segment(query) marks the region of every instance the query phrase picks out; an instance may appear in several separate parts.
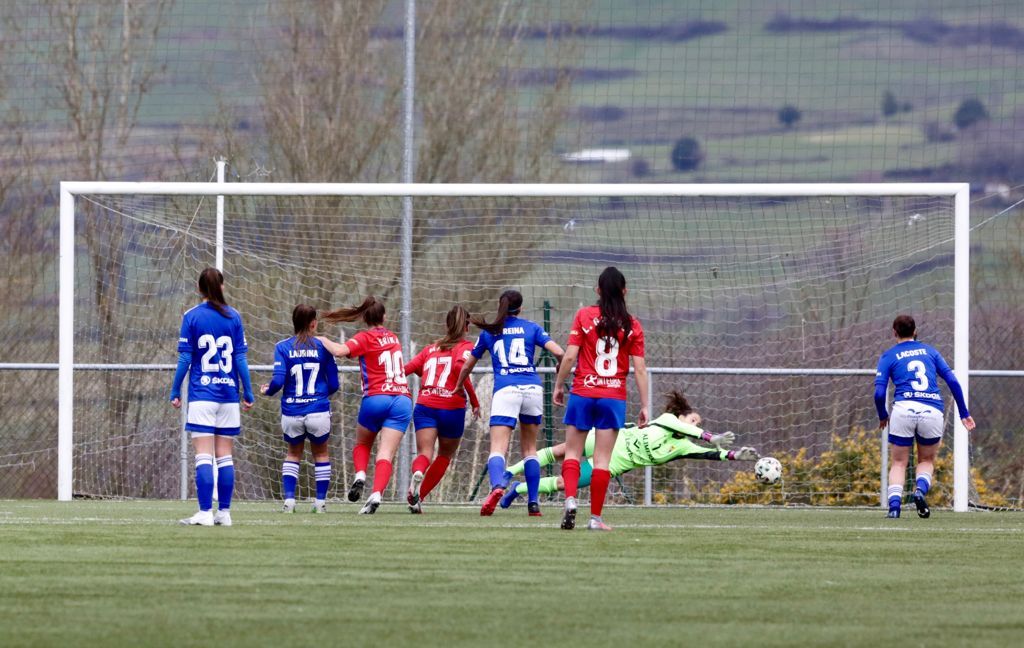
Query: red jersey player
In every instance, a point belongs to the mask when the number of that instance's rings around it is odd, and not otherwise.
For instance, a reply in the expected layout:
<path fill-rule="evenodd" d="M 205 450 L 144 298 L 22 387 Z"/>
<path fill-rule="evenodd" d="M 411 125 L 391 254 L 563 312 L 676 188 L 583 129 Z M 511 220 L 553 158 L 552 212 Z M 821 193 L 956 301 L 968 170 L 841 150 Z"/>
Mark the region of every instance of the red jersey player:
<path fill-rule="evenodd" d="M 626 380 L 631 360 L 635 371 L 641 404 L 638 424 L 643 427 L 648 421 L 648 384 L 644 354 L 644 335 L 640 322 L 628 312 L 625 301 L 626 279 L 616 267 L 608 267 L 600 275 L 597 286 L 598 304 L 580 309 L 576 314 L 572 325 L 567 349 L 557 375 L 553 397 L 554 402 L 559 405 L 565 404 L 564 382 L 575 360 L 579 359 L 564 419 L 566 426 L 566 448 L 562 471 L 566 497 L 562 529 L 575 528 L 576 500 L 580 471 L 580 463 L 588 431 L 592 428 L 596 430 L 591 491 L 591 517 L 588 530 L 611 530 L 600 518 L 610 478 L 609 465 L 618 430 L 625 425 L 626 397 Z"/>
<path fill-rule="evenodd" d="M 351 322 L 361 318 L 367 328 L 358 332 L 345 342 L 340 344 L 323 337 L 318 338 L 332 354 L 338 357 L 359 357 L 363 396 L 358 416 L 356 444 L 353 449 L 353 460 L 356 476 L 348 492 L 348 500 L 354 502 L 360 498 L 365 481 L 372 444 L 380 432 L 381 438 L 376 457 L 373 489 L 360 514 L 374 514 L 381 502 L 383 492 L 391 479 L 393 458 L 412 417 L 412 403 L 398 337 L 384 326 L 385 308 L 383 303 L 369 296 L 358 307 L 342 308 L 326 313 L 321 320 L 326 323 Z"/>
<path fill-rule="evenodd" d="M 470 315 L 462 305 L 455 305 L 448 312 L 446 318 L 447 332 L 445 337 L 425 347 L 405 367 L 406 373 L 423 376 L 413 415 L 418 453 L 412 464 L 412 477 L 407 497 L 410 513 L 421 513 L 421 502 L 441 480 L 457 450 L 464 432 L 467 397 L 472 405 L 474 416 L 480 416 L 479 402 L 468 377 L 461 386 L 456 386 L 456 380 L 473 347 L 473 343 L 463 338 L 469 329 Z M 436 440 L 439 454 L 431 461 Z"/>

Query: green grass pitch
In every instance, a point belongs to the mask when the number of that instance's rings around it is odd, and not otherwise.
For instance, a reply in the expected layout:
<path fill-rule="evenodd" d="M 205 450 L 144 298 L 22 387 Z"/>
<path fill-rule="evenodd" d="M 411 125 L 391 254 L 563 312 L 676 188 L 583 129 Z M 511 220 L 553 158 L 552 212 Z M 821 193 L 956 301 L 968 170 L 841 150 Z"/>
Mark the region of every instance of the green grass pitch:
<path fill-rule="evenodd" d="M 374 516 L 358 516 L 354 505 L 334 504 L 327 516 L 279 514 L 274 503 L 236 503 L 233 528 L 185 528 L 175 522 L 193 511 L 190 502 L 0 502 L 0 645 L 275 645 L 391 646 L 396 645 L 698 645 L 702 646 L 883 645 L 1019 645 L 1024 632 L 1024 515 L 936 512 L 930 520 L 919 520 L 911 509 L 901 520 L 886 520 L 880 511 L 779 509 L 610 509 L 604 517 L 617 528 L 611 534 L 558 530 L 559 510 L 545 507 L 543 519 L 528 518 L 522 506 L 482 520 L 475 508 L 427 507 L 425 516 L 408 516 L 403 505 L 387 504 Z"/>

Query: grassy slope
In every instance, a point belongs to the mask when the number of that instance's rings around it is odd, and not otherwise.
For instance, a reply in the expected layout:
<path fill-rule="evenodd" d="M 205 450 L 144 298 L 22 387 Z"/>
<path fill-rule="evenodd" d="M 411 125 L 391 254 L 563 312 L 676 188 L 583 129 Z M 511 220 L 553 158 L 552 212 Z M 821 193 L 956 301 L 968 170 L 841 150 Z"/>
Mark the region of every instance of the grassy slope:
<path fill-rule="evenodd" d="M 481 521 L 473 509 L 433 509 L 420 519 L 405 515 L 398 506 L 387 506 L 374 518 L 356 517 L 353 507 L 336 505 L 328 517 L 279 516 L 270 504 L 237 506 L 234 529 L 180 528 L 172 520 L 191 512 L 188 503 L 0 502 L 0 621 L 5 643 L 84 645 L 170 644 L 201 645 L 301 644 L 360 645 L 523 643 L 530 639 L 556 645 L 584 638 L 599 645 L 700 643 L 704 645 L 868 645 L 903 637 L 925 645 L 1010 645 L 1024 633 L 1020 547 L 1024 518 L 1013 514 L 994 515 L 938 513 L 930 520 L 885 521 L 877 511 L 671 509 L 667 510 L 615 509 L 607 517 L 620 528 L 610 535 L 557 531 L 557 510 L 547 510 L 544 520 L 527 520 L 522 511 Z"/>

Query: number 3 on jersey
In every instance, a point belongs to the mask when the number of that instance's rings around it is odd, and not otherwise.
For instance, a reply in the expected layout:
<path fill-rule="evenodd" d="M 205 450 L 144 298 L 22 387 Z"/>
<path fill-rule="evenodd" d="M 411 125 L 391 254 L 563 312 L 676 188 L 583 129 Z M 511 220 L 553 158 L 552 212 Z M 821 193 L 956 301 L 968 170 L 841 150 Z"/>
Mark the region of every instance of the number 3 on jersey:
<path fill-rule="evenodd" d="M 618 370 L 617 366 L 619 350 L 619 342 L 616 340 L 612 340 L 612 344 L 608 345 L 606 338 L 598 338 L 596 345 L 596 351 L 597 357 L 595 363 L 595 369 L 598 375 L 604 377 L 608 377 L 615 376 Z"/>
<path fill-rule="evenodd" d="M 497 355 L 502 366 L 507 368 L 511 365 L 525 366 L 529 364 L 525 349 L 525 338 L 512 338 L 510 341 L 509 352 L 507 356 L 504 344 L 504 340 L 499 338 L 495 342 L 493 351 Z"/>
<path fill-rule="evenodd" d="M 397 384 L 407 384 L 402 353 L 399 349 L 392 352 L 385 351 L 380 354 L 378 364 L 383 365 L 387 379 L 387 381 Z"/>
<path fill-rule="evenodd" d="M 914 373 L 916 380 L 911 382 L 910 385 L 915 391 L 924 391 L 928 389 L 929 383 L 927 376 L 927 369 L 925 364 L 917 359 L 907 364 L 907 370 Z"/>

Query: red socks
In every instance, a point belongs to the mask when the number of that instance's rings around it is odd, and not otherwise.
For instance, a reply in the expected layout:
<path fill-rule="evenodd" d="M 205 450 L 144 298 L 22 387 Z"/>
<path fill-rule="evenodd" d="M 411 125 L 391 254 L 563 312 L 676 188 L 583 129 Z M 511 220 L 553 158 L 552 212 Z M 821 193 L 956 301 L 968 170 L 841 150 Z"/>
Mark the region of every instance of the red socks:
<path fill-rule="evenodd" d="M 368 467 L 372 444 L 369 445 L 357 444 L 353 448 L 352 453 L 354 468 L 355 472 L 366 472 Z"/>
<path fill-rule="evenodd" d="M 380 493 L 382 494 L 388 485 L 392 472 L 392 464 L 389 460 L 377 460 L 375 466 L 373 484 L 373 488 L 372 492 Z"/>
<path fill-rule="evenodd" d="M 424 473 L 428 468 L 430 461 L 426 456 L 422 455 L 417 455 L 412 463 L 411 469 L 413 473 L 418 472 Z"/>
<path fill-rule="evenodd" d="M 427 496 L 441 480 L 450 464 L 450 458 L 443 456 L 437 456 L 427 469 L 425 473 L 423 481 L 420 486 L 420 495 L 421 499 Z"/>
<path fill-rule="evenodd" d="M 591 483 L 591 514 L 597 516 L 601 515 L 606 496 L 611 474 L 608 470 L 594 469 L 592 474 Z"/>
<path fill-rule="evenodd" d="M 562 465 L 562 475 L 564 486 L 565 497 L 576 497 L 578 493 L 578 486 L 580 475 L 580 464 L 578 460 L 570 459 L 566 459 Z"/>

